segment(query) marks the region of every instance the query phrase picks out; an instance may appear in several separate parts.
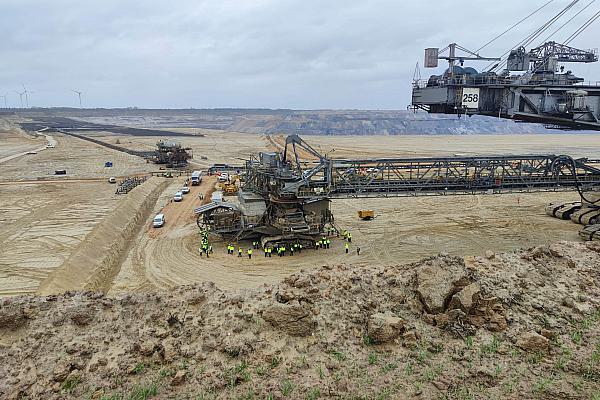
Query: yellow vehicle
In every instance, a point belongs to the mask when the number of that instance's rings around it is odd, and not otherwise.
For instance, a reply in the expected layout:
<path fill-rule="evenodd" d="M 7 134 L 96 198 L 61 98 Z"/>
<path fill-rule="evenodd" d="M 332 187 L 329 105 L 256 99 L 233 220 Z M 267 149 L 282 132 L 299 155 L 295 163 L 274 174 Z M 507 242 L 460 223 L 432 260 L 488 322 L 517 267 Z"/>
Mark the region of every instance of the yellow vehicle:
<path fill-rule="evenodd" d="M 232 196 L 237 194 L 239 189 L 237 185 L 238 179 L 239 181 L 239 176 L 235 175 L 229 177 L 229 182 L 223 182 L 219 184 L 219 186 L 224 195 L 228 196 Z"/>
<path fill-rule="evenodd" d="M 358 216 L 363 220 L 371 220 L 375 218 L 375 215 L 373 210 L 362 210 L 358 211 Z"/>

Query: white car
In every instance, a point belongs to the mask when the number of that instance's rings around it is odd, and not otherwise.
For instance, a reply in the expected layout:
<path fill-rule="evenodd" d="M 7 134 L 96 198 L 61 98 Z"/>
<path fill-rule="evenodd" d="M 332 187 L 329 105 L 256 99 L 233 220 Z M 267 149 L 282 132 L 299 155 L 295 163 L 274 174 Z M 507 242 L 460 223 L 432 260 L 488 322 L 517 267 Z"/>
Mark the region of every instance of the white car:
<path fill-rule="evenodd" d="M 162 227 L 165 223 L 165 219 L 164 214 L 161 213 L 156 215 L 153 220 L 153 227 L 156 228 Z"/>
<path fill-rule="evenodd" d="M 177 191 L 179 192 L 176 192 L 173 199 L 175 202 L 179 202 L 183 200 L 183 193 L 181 191 Z"/>
<path fill-rule="evenodd" d="M 221 173 L 218 179 L 219 182 L 227 182 L 229 180 L 229 176 L 228 173 Z"/>
<path fill-rule="evenodd" d="M 190 192 L 190 188 L 187 186 L 183 186 L 181 190 L 182 194 L 188 194 Z"/>
<path fill-rule="evenodd" d="M 112 184 L 116 183 L 116 178 L 114 177 L 110 177 L 108 180 L 108 182 Z"/>

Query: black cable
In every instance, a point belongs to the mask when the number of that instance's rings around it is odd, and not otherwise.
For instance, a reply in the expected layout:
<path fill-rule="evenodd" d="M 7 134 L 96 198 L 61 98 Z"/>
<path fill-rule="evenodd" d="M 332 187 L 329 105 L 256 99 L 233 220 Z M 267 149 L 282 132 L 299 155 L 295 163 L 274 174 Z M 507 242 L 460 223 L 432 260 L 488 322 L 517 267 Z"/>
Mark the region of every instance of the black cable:
<path fill-rule="evenodd" d="M 597 1 L 598 0 L 593 0 L 589 3 L 578 12 L 572 17 L 551 34 L 544 40 L 540 43 L 540 47 L 543 44 L 561 30 L 584 11 Z"/>
<path fill-rule="evenodd" d="M 594 22 L 600 17 L 600 11 L 599 11 L 595 14 L 589 19 L 568 38 L 565 40 L 563 44 L 567 45 L 571 42 L 576 38 L 584 31 Z"/>
<path fill-rule="evenodd" d="M 516 23 L 500 34 L 495 37 L 491 40 L 475 51 L 475 53 L 477 53 L 504 35 L 509 32 L 517 26 L 531 17 L 556 0 L 551 0 L 546 3 L 525 17 Z"/>
<path fill-rule="evenodd" d="M 600 209 L 600 197 L 597 201 L 592 201 L 586 198 L 583 193 L 581 189 L 581 183 L 579 182 L 579 178 L 577 172 L 577 166 L 575 160 L 570 156 L 564 155 L 560 155 L 555 159 L 553 161 L 553 168 L 556 169 L 560 166 L 557 162 L 563 160 L 567 162 L 571 168 L 572 173 L 574 177 L 577 191 L 583 201 L 588 203 L 589 208 Z M 558 177 L 559 169 L 556 172 Z"/>

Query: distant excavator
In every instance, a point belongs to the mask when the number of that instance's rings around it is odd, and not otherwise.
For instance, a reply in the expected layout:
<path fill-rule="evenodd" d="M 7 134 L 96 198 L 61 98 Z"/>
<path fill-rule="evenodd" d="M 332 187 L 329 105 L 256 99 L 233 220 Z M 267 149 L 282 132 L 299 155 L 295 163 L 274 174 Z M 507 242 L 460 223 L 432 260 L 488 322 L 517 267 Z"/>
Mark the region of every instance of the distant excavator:
<path fill-rule="evenodd" d="M 157 148 L 154 152 L 150 152 L 147 156 L 148 159 L 157 164 L 165 164 L 169 168 L 183 168 L 187 166 L 189 159 L 193 158 L 192 148 L 186 147 L 188 148 L 183 147 L 180 143 L 168 140 L 161 140 L 156 143 Z"/>

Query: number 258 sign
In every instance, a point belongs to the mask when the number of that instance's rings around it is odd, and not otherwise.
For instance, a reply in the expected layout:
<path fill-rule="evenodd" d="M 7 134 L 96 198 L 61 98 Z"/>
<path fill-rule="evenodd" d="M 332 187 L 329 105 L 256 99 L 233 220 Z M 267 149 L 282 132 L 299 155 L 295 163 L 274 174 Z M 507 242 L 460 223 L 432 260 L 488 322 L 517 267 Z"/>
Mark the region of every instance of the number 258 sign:
<path fill-rule="evenodd" d="M 480 89 L 478 88 L 463 88 L 462 101 L 462 108 L 472 108 L 476 109 L 479 107 Z"/>

